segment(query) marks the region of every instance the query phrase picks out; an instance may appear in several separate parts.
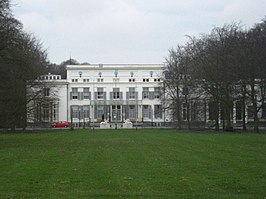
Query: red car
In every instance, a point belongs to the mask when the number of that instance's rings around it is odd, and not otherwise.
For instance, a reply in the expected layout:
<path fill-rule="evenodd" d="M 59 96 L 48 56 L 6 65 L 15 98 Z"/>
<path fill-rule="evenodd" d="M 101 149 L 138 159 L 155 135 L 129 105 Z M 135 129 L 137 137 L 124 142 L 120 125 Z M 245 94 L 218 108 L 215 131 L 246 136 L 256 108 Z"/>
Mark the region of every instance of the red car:
<path fill-rule="evenodd" d="M 70 125 L 68 122 L 64 121 L 61 121 L 51 124 L 51 127 L 55 128 L 58 127 L 69 127 Z"/>

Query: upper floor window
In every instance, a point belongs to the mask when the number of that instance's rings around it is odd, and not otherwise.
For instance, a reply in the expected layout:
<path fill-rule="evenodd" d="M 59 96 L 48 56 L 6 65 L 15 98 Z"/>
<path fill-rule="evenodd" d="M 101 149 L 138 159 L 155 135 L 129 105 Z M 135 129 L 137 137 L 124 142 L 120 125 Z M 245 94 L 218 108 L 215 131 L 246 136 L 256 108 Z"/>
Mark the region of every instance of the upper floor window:
<path fill-rule="evenodd" d="M 131 78 L 130 77 L 129 82 L 135 82 L 135 78 Z"/>
<path fill-rule="evenodd" d="M 104 99 L 104 92 L 102 87 L 98 87 L 97 90 L 97 99 Z"/>
<path fill-rule="evenodd" d="M 154 98 L 159 99 L 160 97 L 160 87 L 155 87 L 154 90 Z"/>
<path fill-rule="evenodd" d="M 149 79 L 147 78 L 143 78 L 143 82 L 149 82 Z"/>
<path fill-rule="evenodd" d="M 78 88 L 72 88 L 72 99 L 78 99 Z"/>
<path fill-rule="evenodd" d="M 87 79 L 83 79 L 83 82 L 89 82 L 91 80 Z"/>
<path fill-rule="evenodd" d="M 113 99 L 120 99 L 120 92 L 119 88 L 113 88 Z"/>
<path fill-rule="evenodd" d="M 149 88 L 147 87 L 143 87 L 143 99 L 148 99 L 149 97 Z"/>
<path fill-rule="evenodd" d="M 45 96 L 50 96 L 50 88 L 45 88 L 43 89 L 44 95 Z"/>
<path fill-rule="evenodd" d="M 129 90 L 128 98 L 131 99 L 135 99 L 135 87 L 130 87 Z"/>
<path fill-rule="evenodd" d="M 74 82 L 78 82 L 78 79 L 72 79 L 73 84 Z"/>
<path fill-rule="evenodd" d="M 83 88 L 83 98 L 86 99 L 90 99 L 90 93 L 89 88 Z"/>

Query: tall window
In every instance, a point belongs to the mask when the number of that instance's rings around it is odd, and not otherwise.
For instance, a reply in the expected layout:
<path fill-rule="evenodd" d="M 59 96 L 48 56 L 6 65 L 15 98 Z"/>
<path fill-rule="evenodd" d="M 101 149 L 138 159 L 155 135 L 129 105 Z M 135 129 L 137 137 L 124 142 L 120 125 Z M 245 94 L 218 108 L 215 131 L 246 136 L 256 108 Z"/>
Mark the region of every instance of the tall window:
<path fill-rule="evenodd" d="M 103 88 L 102 87 L 98 87 L 97 90 L 97 99 L 104 99 L 104 95 Z"/>
<path fill-rule="evenodd" d="M 196 119 L 197 121 L 198 113 L 198 106 L 199 106 L 197 102 L 193 102 L 195 103 L 191 103 L 191 120 L 195 121 Z"/>
<path fill-rule="evenodd" d="M 120 99 L 120 92 L 119 88 L 113 88 L 113 99 Z"/>
<path fill-rule="evenodd" d="M 53 107 L 53 120 L 56 121 L 57 121 L 59 117 L 58 112 L 59 111 L 58 108 L 58 104 L 54 104 Z"/>
<path fill-rule="evenodd" d="M 130 118 L 136 118 L 136 105 L 129 105 L 128 116 Z"/>
<path fill-rule="evenodd" d="M 254 117 L 254 111 L 253 106 L 248 106 L 248 117 L 249 119 L 253 119 Z"/>
<path fill-rule="evenodd" d="M 183 111 L 182 117 L 183 115 L 183 120 L 187 120 L 187 116 L 188 118 L 187 113 L 187 104 L 185 103 L 183 103 L 183 109 L 182 113 Z"/>
<path fill-rule="evenodd" d="M 209 120 L 215 120 L 218 110 L 218 108 L 216 107 L 218 107 L 216 102 L 214 101 L 209 102 L 209 106 L 208 104 L 209 110 Z"/>
<path fill-rule="evenodd" d="M 151 116 L 151 106 L 149 105 L 143 105 L 143 118 L 149 118 L 150 120 Z"/>
<path fill-rule="evenodd" d="M 128 98 L 131 99 L 135 99 L 135 93 L 136 95 L 135 91 L 135 87 L 130 87 L 129 90 Z"/>
<path fill-rule="evenodd" d="M 85 105 L 84 107 L 83 105 L 83 110 L 84 118 L 89 118 L 90 117 L 89 106 L 90 105 Z"/>
<path fill-rule="evenodd" d="M 90 99 L 90 95 L 89 88 L 83 88 L 83 98 L 86 99 Z"/>
<path fill-rule="evenodd" d="M 43 89 L 44 95 L 45 96 L 50 96 L 50 88 L 45 88 Z"/>
<path fill-rule="evenodd" d="M 72 99 L 78 99 L 78 88 L 72 88 Z"/>
<path fill-rule="evenodd" d="M 159 99 L 160 97 L 160 87 L 155 87 L 154 90 L 154 97 L 155 99 Z"/>
<path fill-rule="evenodd" d="M 236 104 L 236 120 L 241 120 L 242 118 L 242 102 L 241 101 L 237 101 Z"/>
<path fill-rule="evenodd" d="M 154 105 L 154 117 L 156 118 L 160 118 L 161 120 L 162 116 L 162 105 Z"/>
<path fill-rule="evenodd" d="M 143 99 L 148 99 L 149 97 L 149 87 L 143 87 Z"/>
<path fill-rule="evenodd" d="M 79 118 L 79 106 L 71 106 L 72 118 Z"/>
<path fill-rule="evenodd" d="M 104 115 L 104 105 L 98 105 L 97 107 L 96 105 L 97 113 L 96 118 L 101 119 L 102 119 L 102 118 Z"/>
<path fill-rule="evenodd" d="M 44 104 L 43 107 L 43 120 L 45 121 L 49 121 L 50 119 L 50 108 L 49 104 Z"/>

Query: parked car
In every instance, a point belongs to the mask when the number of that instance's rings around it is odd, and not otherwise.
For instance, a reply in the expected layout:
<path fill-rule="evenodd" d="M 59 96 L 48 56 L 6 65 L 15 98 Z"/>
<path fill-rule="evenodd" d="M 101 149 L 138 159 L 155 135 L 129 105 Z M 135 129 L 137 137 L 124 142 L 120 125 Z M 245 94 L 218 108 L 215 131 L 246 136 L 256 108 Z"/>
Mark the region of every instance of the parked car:
<path fill-rule="evenodd" d="M 64 121 L 58 121 L 60 122 L 56 122 L 52 124 L 51 123 L 51 127 L 55 128 L 58 127 L 69 127 L 70 125 L 68 122 Z"/>

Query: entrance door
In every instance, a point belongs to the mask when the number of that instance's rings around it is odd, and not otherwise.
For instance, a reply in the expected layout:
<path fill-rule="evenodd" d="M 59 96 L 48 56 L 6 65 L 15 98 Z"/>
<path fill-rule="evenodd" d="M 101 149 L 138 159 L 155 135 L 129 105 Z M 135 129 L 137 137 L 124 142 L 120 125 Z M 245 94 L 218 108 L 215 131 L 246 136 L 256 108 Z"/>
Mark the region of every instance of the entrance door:
<path fill-rule="evenodd" d="M 121 121 L 122 107 L 121 105 L 112 105 L 112 121 L 115 122 L 120 122 Z"/>

